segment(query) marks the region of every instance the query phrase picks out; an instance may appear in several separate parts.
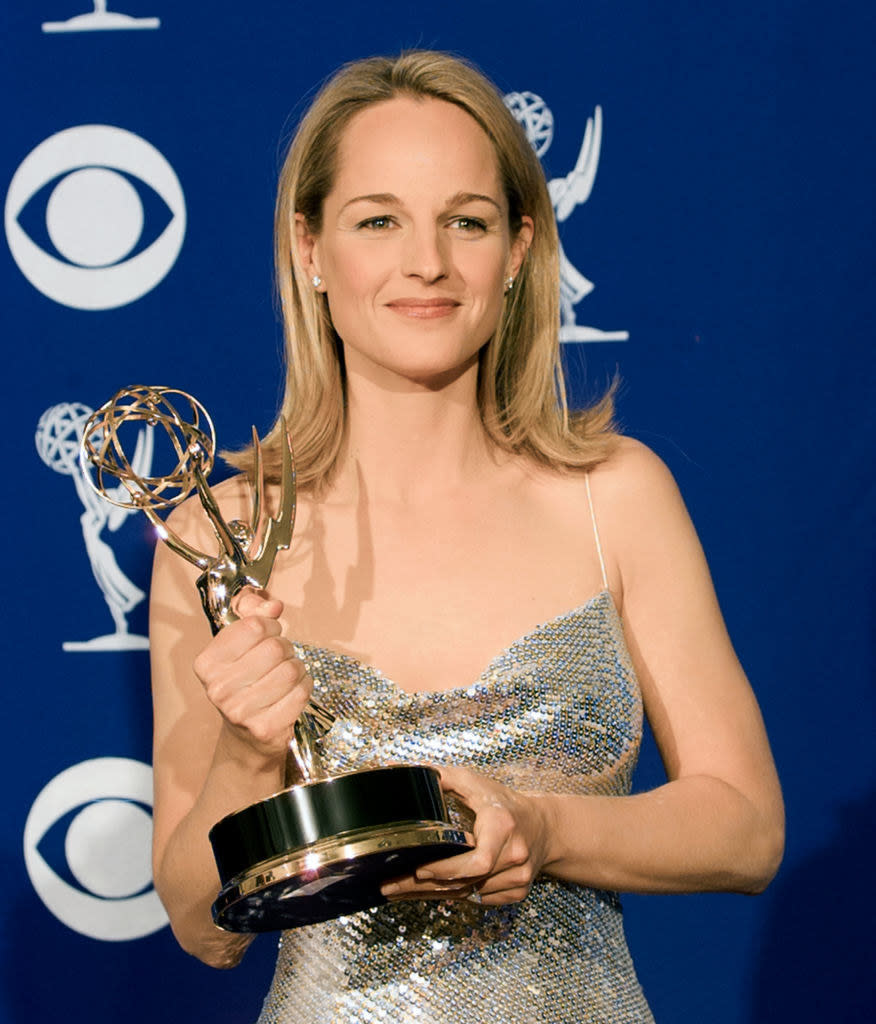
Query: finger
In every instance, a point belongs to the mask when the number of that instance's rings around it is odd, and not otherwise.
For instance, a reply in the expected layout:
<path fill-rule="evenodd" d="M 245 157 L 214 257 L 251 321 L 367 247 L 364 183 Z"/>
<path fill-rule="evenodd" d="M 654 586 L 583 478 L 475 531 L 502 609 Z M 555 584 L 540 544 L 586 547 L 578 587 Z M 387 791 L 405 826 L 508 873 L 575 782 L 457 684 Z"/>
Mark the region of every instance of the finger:
<path fill-rule="evenodd" d="M 515 829 L 515 821 L 509 810 L 503 807 L 497 807 L 492 805 L 478 809 L 473 828 L 475 844 L 474 849 L 437 862 L 432 862 L 417 869 L 416 876 L 420 881 L 435 879 L 447 880 L 482 879 L 494 873 L 501 862 Z"/>
<path fill-rule="evenodd" d="M 450 793 L 458 797 L 468 804 L 468 797 L 474 797 L 478 784 L 486 781 L 484 777 L 466 768 L 442 765 L 433 767 L 438 771 L 442 790 L 446 793 Z"/>
<path fill-rule="evenodd" d="M 306 677 L 302 684 L 278 700 L 251 714 L 238 728 L 245 728 L 256 742 L 262 746 L 278 748 L 287 747 L 292 736 L 294 724 L 300 715 L 309 698 L 311 688 L 309 677 Z"/>
<path fill-rule="evenodd" d="M 295 656 L 291 643 L 280 635 L 264 639 L 232 661 L 220 661 L 210 664 L 204 659 L 196 668 L 208 698 L 229 720 L 238 723 L 245 721 L 250 714 L 274 703 L 300 684 L 307 674 L 304 663 Z"/>
<path fill-rule="evenodd" d="M 502 808 L 507 807 L 509 792 L 505 787 L 470 769 L 453 766 L 442 766 L 438 769 L 442 791 L 456 797 L 477 814 L 484 808 Z"/>
<path fill-rule="evenodd" d="M 474 883 L 458 884 L 420 883 L 412 876 L 406 876 L 381 885 L 381 892 L 387 900 L 416 899 L 445 900 L 450 899 L 464 899 L 470 896 L 475 889 Z"/>
<path fill-rule="evenodd" d="M 246 683 L 254 683 L 277 667 L 285 664 L 290 666 L 296 676 L 306 672 L 302 661 L 296 656 L 292 643 L 280 634 L 271 635 L 266 629 L 265 634 L 251 647 L 241 652 L 239 656 L 229 664 L 228 671 Z M 260 620 L 270 623 L 274 620 Z"/>
<path fill-rule="evenodd" d="M 275 618 L 257 615 L 252 615 L 238 620 L 221 629 L 203 652 L 207 657 L 219 662 L 228 663 L 242 657 L 267 638 L 281 636 L 282 626 Z"/>
<path fill-rule="evenodd" d="M 516 893 L 516 899 L 523 899 L 530 889 L 533 879 L 530 865 L 523 866 L 514 866 L 500 871 L 479 883 L 477 888 L 482 898 L 502 896 L 509 902 L 508 893 Z"/>
<path fill-rule="evenodd" d="M 470 852 L 425 865 L 416 870 L 415 877 L 419 883 L 456 884 L 473 884 L 481 882 L 495 870 L 498 860 L 498 850 L 481 845 Z"/>
<path fill-rule="evenodd" d="M 266 591 L 246 586 L 237 596 L 233 604 L 233 609 L 238 616 L 242 618 L 254 615 L 263 616 L 269 618 L 278 618 L 283 609 L 283 603 L 279 599 L 270 597 Z"/>
<path fill-rule="evenodd" d="M 528 897 L 530 889 L 529 887 L 506 890 L 492 894 L 485 895 L 482 893 L 477 893 L 477 902 L 484 906 L 503 906 L 509 904 L 522 902 Z"/>
<path fill-rule="evenodd" d="M 472 859 L 471 853 L 467 852 L 437 861 L 430 862 L 417 868 L 414 876 L 418 884 L 433 884 L 446 885 L 450 884 L 475 883 L 489 875 L 490 865 L 485 857 L 483 862 L 479 859 Z"/>
<path fill-rule="evenodd" d="M 295 708 L 291 715 L 280 716 L 283 721 L 293 722 L 309 699 L 313 684 L 301 663 L 296 661 L 287 661 L 274 666 L 255 682 L 235 688 L 222 698 L 217 689 L 208 693 L 228 720 L 237 725 L 243 725 L 266 711 L 276 708 L 285 702 Z"/>

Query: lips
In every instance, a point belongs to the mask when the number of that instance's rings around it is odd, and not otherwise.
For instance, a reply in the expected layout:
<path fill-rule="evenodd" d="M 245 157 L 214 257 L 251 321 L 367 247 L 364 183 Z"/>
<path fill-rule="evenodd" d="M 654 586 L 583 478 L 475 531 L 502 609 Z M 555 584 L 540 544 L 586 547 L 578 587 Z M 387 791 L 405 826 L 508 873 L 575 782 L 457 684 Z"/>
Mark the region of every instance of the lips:
<path fill-rule="evenodd" d="M 399 298 L 386 303 L 387 308 L 400 315 L 412 318 L 423 319 L 431 319 L 449 315 L 459 307 L 460 303 L 454 299 L 442 297 L 435 297 L 427 299 L 409 298 Z"/>

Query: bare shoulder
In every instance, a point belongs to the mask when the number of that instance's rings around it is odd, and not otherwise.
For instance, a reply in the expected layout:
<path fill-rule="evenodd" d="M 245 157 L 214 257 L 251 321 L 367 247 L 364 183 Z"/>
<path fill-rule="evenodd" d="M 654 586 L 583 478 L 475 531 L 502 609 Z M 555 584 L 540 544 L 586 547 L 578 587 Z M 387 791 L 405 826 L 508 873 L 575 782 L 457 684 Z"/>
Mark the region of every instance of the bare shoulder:
<path fill-rule="evenodd" d="M 662 512 L 671 515 L 683 508 L 679 492 L 671 473 L 662 460 L 647 446 L 629 437 L 619 435 L 608 457 L 590 470 L 571 470 L 562 472 L 540 469 L 529 475 L 539 490 L 560 505 L 567 505 L 577 518 L 584 514 L 591 500 L 600 525 L 639 518 L 650 519 Z"/>
<path fill-rule="evenodd" d="M 644 444 L 628 437 L 621 437 L 609 458 L 595 468 L 590 475 L 592 498 L 599 522 L 622 549 L 638 543 L 649 543 L 679 529 L 687 533 L 691 528 L 687 510 L 673 475 L 660 457 Z"/>
<path fill-rule="evenodd" d="M 624 505 L 644 498 L 659 502 L 677 500 L 679 493 L 672 474 L 660 457 L 644 444 L 628 436 L 620 436 L 609 457 L 590 472 L 594 493 L 597 489 L 604 500 Z"/>
<path fill-rule="evenodd" d="M 606 459 L 589 470 L 579 469 L 556 470 L 524 463 L 524 489 L 536 499 L 559 511 L 567 513 L 571 520 L 580 523 L 582 515 L 586 516 L 591 501 L 600 524 L 644 517 L 652 517 L 661 509 L 670 514 L 684 508 L 673 476 L 661 459 L 647 446 L 629 437 L 619 436 Z"/>
<path fill-rule="evenodd" d="M 687 566 L 700 575 L 705 569 L 698 539 L 674 477 L 663 461 L 647 446 L 631 438 L 621 437 L 609 458 L 591 471 L 590 480 L 593 506 L 613 588 L 618 596 L 628 596 L 632 584 L 659 579 L 665 581 Z"/>

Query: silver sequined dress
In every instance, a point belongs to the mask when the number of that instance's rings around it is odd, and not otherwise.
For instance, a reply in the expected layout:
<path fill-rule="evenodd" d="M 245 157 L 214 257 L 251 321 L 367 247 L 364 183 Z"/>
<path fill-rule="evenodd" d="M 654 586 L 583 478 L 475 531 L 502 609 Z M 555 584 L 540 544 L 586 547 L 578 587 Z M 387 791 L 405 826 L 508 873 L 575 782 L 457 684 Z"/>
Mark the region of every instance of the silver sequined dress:
<path fill-rule="evenodd" d="M 258 1024 L 634 1024 L 653 1020 L 636 978 L 624 936 L 618 896 L 539 875 L 526 901 L 493 909 L 467 902 L 400 902 L 282 934 L 274 980 Z M 379 672 L 347 656 L 301 644 L 298 650 L 314 678 L 316 696 L 338 717 L 324 745 L 326 767 L 333 773 L 386 763 L 423 762 L 466 765 L 514 788 L 562 793 L 628 794 L 641 739 L 642 699 L 611 596 L 605 590 L 584 605 L 532 630 L 498 655 L 471 686 L 439 692 L 406 693 Z"/>

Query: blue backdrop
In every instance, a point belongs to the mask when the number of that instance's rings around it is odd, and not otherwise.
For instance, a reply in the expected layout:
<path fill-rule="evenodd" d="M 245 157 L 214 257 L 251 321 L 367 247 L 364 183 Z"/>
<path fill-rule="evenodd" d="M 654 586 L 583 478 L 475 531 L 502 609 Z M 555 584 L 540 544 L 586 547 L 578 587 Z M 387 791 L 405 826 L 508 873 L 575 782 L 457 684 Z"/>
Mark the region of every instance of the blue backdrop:
<path fill-rule="evenodd" d="M 152 890 L 148 866 L 150 718 L 145 610 L 151 542 L 145 518 L 113 514 L 91 500 L 75 465 L 76 434 L 85 415 L 125 383 L 165 383 L 191 391 L 212 411 L 222 445 L 236 446 L 271 423 L 278 401 L 280 333 L 271 298 L 271 218 L 279 152 L 312 88 L 343 60 L 420 45 L 467 54 L 517 100 L 552 181 L 573 173 L 583 146 L 593 192 L 557 212 L 567 263 L 564 334 L 574 396 L 583 402 L 620 369 L 622 425 L 662 454 L 678 478 L 703 538 L 733 637 L 764 709 L 789 804 L 789 844 L 782 872 L 765 896 L 627 897 L 626 924 L 641 979 L 660 1024 L 866 1020 L 874 1015 L 872 852 L 876 817 L 873 660 L 873 238 L 873 7 L 856 0 L 710 4 L 556 0 L 539 7 L 452 0 L 431 7 L 386 0 L 377 5 L 115 0 L 118 11 L 87 0 L 6 1 L 0 10 L 0 81 L 6 114 L 0 156 L 6 246 L 0 252 L 6 370 L 0 442 L 7 486 L 3 751 L 7 798 L 0 839 L 7 894 L 0 987 L 0 1024 L 65 1021 L 241 1024 L 255 1019 L 272 966 L 274 940 L 263 936 L 234 973 L 212 972 L 177 949 Z M 637 786 L 659 782 L 659 760 L 646 745 Z"/>

